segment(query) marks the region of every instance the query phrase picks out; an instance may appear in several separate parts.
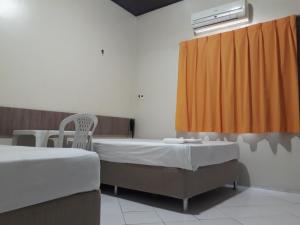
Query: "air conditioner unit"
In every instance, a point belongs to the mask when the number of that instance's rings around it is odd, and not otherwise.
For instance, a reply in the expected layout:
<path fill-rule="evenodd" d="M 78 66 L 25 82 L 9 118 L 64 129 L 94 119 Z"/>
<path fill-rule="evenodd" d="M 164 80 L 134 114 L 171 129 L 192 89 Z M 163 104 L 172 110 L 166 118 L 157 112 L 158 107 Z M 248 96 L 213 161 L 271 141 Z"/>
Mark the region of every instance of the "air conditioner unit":
<path fill-rule="evenodd" d="M 249 9 L 248 5 L 247 0 L 240 0 L 233 2 L 229 3 L 216 7 L 212 8 L 193 14 L 191 18 L 192 26 L 194 30 L 195 34 L 197 34 L 208 31 L 213 30 L 230 25 L 235 24 L 245 23 L 249 22 Z"/>

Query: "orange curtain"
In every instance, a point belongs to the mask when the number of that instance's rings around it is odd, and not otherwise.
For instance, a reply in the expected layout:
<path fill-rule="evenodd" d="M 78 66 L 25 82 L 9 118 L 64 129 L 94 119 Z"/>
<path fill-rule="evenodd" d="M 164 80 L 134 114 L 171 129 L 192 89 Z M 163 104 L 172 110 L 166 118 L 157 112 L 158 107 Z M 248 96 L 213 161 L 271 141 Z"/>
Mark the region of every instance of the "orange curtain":
<path fill-rule="evenodd" d="M 291 16 L 281 19 L 251 26 L 237 30 L 206 37 L 183 42 L 180 45 L 176 121 L 176 131 L 195 132 L 254 133 L 269 132 L 283 132 L 300 133 L 298 77 L 297 60 L 296 17 Z"/>

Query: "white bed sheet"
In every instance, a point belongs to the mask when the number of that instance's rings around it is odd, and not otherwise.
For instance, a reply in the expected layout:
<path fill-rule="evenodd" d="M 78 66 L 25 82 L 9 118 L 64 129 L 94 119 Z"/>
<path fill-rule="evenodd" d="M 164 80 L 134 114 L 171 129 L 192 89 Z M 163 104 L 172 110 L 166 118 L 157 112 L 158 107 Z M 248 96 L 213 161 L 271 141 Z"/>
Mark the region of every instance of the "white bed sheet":
<path fill-rule="evenodd" d="M 40 203 L 75 194 L 99 189 L 100 183 L 100 167 L 99 158 L 96 153 L 77 149 L 54 149 L 13 146 L 8 146 L 0 145 L 0 213 L 13 210 Z"/>
<path fill-rule="evenodd" d="M 94 149 L 99 155 L 101 160 L 119 163 L 127 163 L 157 166 L 180 168 L 195 171 L 200 167 L 222 163 L 239 158 L 239 148 L 238 144 L 234 142 L 214 141 L 206 141 L 201 144 L 166 144 L 159 140 L 123 139 L 93 139 L 93 145 Z"/>

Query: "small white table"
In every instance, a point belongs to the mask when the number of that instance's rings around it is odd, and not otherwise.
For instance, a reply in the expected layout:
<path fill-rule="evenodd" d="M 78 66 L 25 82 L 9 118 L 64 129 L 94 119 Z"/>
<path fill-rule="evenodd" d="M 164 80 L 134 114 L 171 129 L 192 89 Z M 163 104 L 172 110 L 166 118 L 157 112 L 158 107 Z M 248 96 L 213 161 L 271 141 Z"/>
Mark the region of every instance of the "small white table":
<path fill-rule="evenodd" d="M 49 137 L 54 136 L 59 136 L 59 131 L 57 130 L 14 130 L 13 133 L 12 145 L 16 145 L 18 144 L 18 140 L 20 136 L 34 136 L 35 138 L 35 147 L 47 147 Z M 75 131 L 64 131 L 64 136 L 73 136 L 75 135 Z"/>

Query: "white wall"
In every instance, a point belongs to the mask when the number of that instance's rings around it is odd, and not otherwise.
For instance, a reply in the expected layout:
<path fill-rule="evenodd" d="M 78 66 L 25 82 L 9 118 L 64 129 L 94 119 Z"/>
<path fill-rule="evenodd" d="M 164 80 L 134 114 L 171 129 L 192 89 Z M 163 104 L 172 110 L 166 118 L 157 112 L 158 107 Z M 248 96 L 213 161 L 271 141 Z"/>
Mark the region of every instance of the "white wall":
<path fill-rule="evenodd" d="M 26 108 L 52 110 L 71 112 L 90 112 L 104 115 L 133 117 L 133 81 L 135 73 L 136 53 L 136 18 L 109 0 L 0 0 L 0 106 L 22 107 Z M 102 56 L 100 52 L 103 47 L 106 55 Z"/>
<path fill-rule="evenodd" d="M 86 111 L 99 114 L 121 116 L 135 116 L 137 121 L 137 137 L 158 138 L 175 136 L 175 113 L 177 78 L 178 44 L 182 40 L 194 38 L 189 21 L 191 13 L 209 7 L 231 1 L 232 0 L 187 0 L 147 14 L 137 19 L 109 0 L 0 0 L 0 106 L 6 106 L 76 112 Z M 241 148 L 241 161 L 245 166 L 241 180 L 243 184 L 292 191 L 300 191 L 300 175 L 298 167 L 300 159 L 300 136 L 279 135 L 277 134 L 260 136 L 247 134 L 237 138 Z M 254 23 L 292 14 L 300 14 L 300 0 L 250 0 L 254 8 Z M 144 100 L 137 100 L 137 93 L 145 94 Z M 105 55 L 101 56 L 100 51 L 103 47 Z M 9 138 L 0 143 L 10 143 Z M 16 3 L 16 7 L 7 4 Z M 6 7 L 7 11 L 2 10 L 6 3 Z M 211 137 L 217 138 L 216 134 Z"/>
<path fill-rule="evenodd" d="M 147 138 L 159 138 L 176 136 L 175 125 L 176 92 L 177 84 L 178 46 L 180 41 L 193 38 L 193 34 L 190 23 L 190 19 L 191 13 L 231 1 L 232 0 L 213 0 L 209 1 L 201 0 L 184 0 L 184 1 L 156 11 L 147 14 L 138 18 L 138 27 L 137 78 L 136 82 L 137 88 L 137 93 L 143 93 L 145 97 L 141 100 L 136 100 L 136 118 L 137 122 L 136 133 L 138 137 Z M 275 189 L 300 192 L 300 175 L 298 166 L 300 161 L 300 136 L 278 135 L 279 134 L 257 136 L 257 135 L 242 135 L 237 139 L 240 145 L 241 153 L 241 161 L 245 167 L 241 180 L 244 185 L 260 186 Z M 269 20 L 294 14 L 300 14 L 300 0 L 249 0 L 254 9 L 254 23 Z"/>

